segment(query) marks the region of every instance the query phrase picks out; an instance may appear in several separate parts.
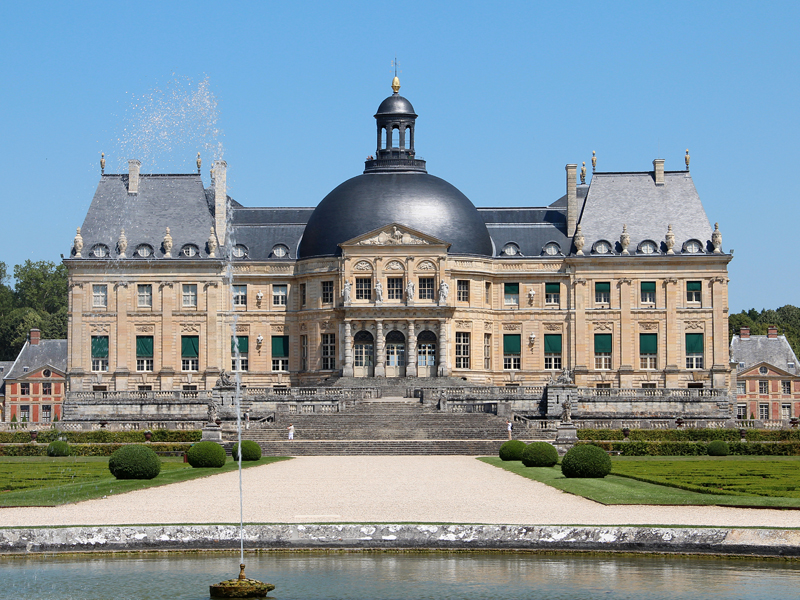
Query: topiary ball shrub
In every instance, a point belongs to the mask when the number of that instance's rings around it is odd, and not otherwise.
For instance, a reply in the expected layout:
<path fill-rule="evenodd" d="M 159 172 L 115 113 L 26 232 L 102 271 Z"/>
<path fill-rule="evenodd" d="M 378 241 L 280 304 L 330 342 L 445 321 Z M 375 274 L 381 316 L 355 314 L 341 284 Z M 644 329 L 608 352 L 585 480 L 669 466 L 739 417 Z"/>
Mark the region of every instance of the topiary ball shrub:
<path fill-rule="evenodd" d="M 709 456 L 727 456 L 729 453 L 729 447 L 726 441 L 720 440 L 714 440 L 709 443 L 707 448 L 707 452 Z"/>
<path fill-rule="evenodd" d="M 47 448 L 47 456 L 52 457 L 62 457 L 70 455 L 70 447 L 68 443 L 64 441 L 57 440 L 50 443 Z"/>
<path fill-rule="evenodd" d="M 260 459 L 262 455 L 261 447 L 255 442 L 251 440 L 242 440 L 242 461 L 256 461 Z M 235 443 L 232 450 L 233 459 L 237 461 L 239 460 L 238 443 Z"/>
<path fill-rule="evenodd" d="M 226 459 L 226 454 L 224 448 L 218 443 L 211 441 L 201 441 L 191 446 L 187 453 L 187 459 L 190 465 L 195 468 L 220 468 L 225 465 Z"/>
<path fill-rule="evenodd" d="M 112 454 L 109 459 L 109 469 L 116 479 L 153 479 L 160 473 L 161 465 L 161 460 L 152 449 L 142 445 L 132 444 L 121 447 Z"/>
<path fill-rule="evenodd" d="M 592 445 L 576 445 L 567 452 L 563 458 L 561 465 L 564 476 L 568 478 L 602 478 L 611 472 L 611 461 L 609 456 L 602 448 Z"/>
<path fill-rule="evenodd" d="M 522 455 L 526 447 L 525 443 L 519 440 L 511 440 L 502 444 L 499 450 L 499 456 L 502 461 L 515 461 L 522 460 Z"/>
<path fill-rule="evenodd" d="M 551 467 L 557 464 L 558 460 L 558 452 L 554 446 L 546 442 L 534 442 L 526 446 L 522 456 L 522 462 L 527 467 Z"/>

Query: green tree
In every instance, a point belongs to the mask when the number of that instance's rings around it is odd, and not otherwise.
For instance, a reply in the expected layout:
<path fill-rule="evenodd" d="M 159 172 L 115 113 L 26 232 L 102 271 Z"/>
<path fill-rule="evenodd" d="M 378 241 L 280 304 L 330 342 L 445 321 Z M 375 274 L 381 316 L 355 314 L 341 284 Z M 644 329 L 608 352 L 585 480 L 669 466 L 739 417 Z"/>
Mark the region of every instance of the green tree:
<path fill-rule="evenodd" d="M 67 297 L 68 275 L 66 266 L 62 264 L 57 265 L 49 261 L 42 261 L 34 262 L 27 259 L 24 264 L 15 266 L 14 275 L 16 282 L 14 293 L 17 307 L 27 307 L 50 313 L 56 313 L 62 307 L 67 307 Z"/>

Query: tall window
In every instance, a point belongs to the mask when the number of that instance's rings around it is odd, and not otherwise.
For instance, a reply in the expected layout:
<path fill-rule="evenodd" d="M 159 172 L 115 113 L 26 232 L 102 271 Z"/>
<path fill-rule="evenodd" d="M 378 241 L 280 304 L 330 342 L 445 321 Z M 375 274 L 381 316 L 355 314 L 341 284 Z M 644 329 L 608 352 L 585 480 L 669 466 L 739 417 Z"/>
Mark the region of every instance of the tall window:
<path fill-rule="evenodd" d="M 288 288 L 287 284 L 274 284 L 272 287 L 273 306 L 286 306 L 287 304 Z"/>
<path fill-rule="evenodd" d="M 300 339 L 301 341 L 301 371 L 308 371 L 308 335 L 301 335 Z"/>
<path fill-rule="evenodd" d="M 107 297 L 107 285 L 93 285 L 93 307 L 100 308 L 100 307 L 104 308 L 107 307 L 108 298 Z"/>
<path fill-rule="evenodd" d="M 272 336 L 271 340 L 272 358 L 272 371 L 289 371 L 289 336 Z"/>
<path fill-rule="evenodd" d="M 182 284 L 182 307 L 197 307 L 198 303 L 197 288 L 197 284 Z"/>
<path fill-rule="evenodd" d="M 136 336 L 136 368 L 137 372 L 152 372 L 154 369 L 154 340 L 153 336 Z"/>
<path fill-rule="evenodd" d="M 703 333 L 685 333 L 686 355 L 686 369 L 703 369 L 703 356 L 704 352 Z"/>
<path fill-rule="evenodd" d="M 519 306 L 519 283 L 504 283 L 504 304 L 508 306 Z"/>
<path fill-rule="evenodd" d="M 388 277 L 387 280 L 387 296 L 389 300 L 402 300 L 403 296 L 403 278 L 397 277 Z"/>
<path fill-rule="evenodd" d="M 335 361 L 336 349 L 335 334 L 331 333 L 322 333 L 322 364 L 321 366 L 322 370 L 331 370 L 335 369 Z"/>
<path fill-rule="evenodd" d="M 249 336 L 231 336 L 231 371 L 249 371 Z M 237 349 L 238 351 L 238 358 L 237 355 Z"/>
<path fill-rule="evenodd" d="M 506 370 L 519 370 L 521 367 L 521 334 L 505 334 L 503 337 L 503 351 L 504 349 L 503 368 Z"/>
<path fill-rule="evenodd" d="M 491 370 L 492 356 L 491 338 L 491 334 L 485 332 L 484 337 L 484 369 Z"/>
<path fill-rule="evenodd" d="M 744 395 L 747 393 L 746 390 L 746 385 L 744 381 L 738 381 L 737 384 L 737 395 Z"/>
<path fill-rule="evenodd" d="M 52 394 L 52 383 L 50 382 L 43 382 L 42 385 L 42 395 L 45 396 L 51 396 Z"/>
<path fill-rule="evenodd" d="M 143 308 L 148 308 L 152 307 L 152 285 L 148 284 L 139 284 L 137 287 L 137 303 L 138 307 Z"/>
<path fill-rule="evenodd" d="M 692 303 L 701 303 L 701 293 L 702 289 L 700 281 L 688 281 L 686 285 L 687 295 L 687 302 Z"/>
<path fill-rule="evenodd" d="M 91 336 L 91 352 L 92 356 L 91 361 L 91 370 L 94 372 L 104 372 L 108 371 L 109 340 L 108 336 Z"/>
<path fill-rule="evenodd" d="M 20 395 L 23 396 L 29 396 L 30 394 L 30 383 L 21 383 L 20 386 Z"/>
<path fill-rule="evenodd" d="M 640 333 L 640 369 L 646 369 L 650 370 L 657 369 L 657 334 Z"/>
<path fill-rule="evenodd" d="M 301 306 L 305 306 L 306 304 L 306 283 L 301 283 L 300 286 L 300 294 Z"/>
<path fill-rule="evenodd" d="M 434 277 L 419 277 L 418 298 L 421 300 L 434 300 Z"/>
<path fill-rule="evenodd" d="M 233 285 L 233 305 L 236 307 L 247 307 L 247 285 Z"/>
<path fill-rule="evenodd" d="M 759 393 L 760 395 L 764 395 L 769 394 L 769 382 L 764 380 L 760 380 L 758 383 L 759 387 Z"/>
<path fill-rule="evenodd" d="M 435 367 L 436 347 L 436 343 L 437 339 L 434 333 L 428 330 L 422 330 L 417 338 L 417 363 L 419 367 Z"/>
<path fill-rule="evenodd" d="M 640 286 L 641 296 L 641 304 L 655 304 L 656 300 L 656 282 L 641 282 Z"/>
<path fill-rule="evenodd" d="M 42 405 L 41 410 L 40 422 L 51 422 L 51 405 Z"/>
<path fill-rule="evenodd" d="M 469 302 L 470 282 L 469 280 L 457 280 L 457 300 L 460 302 Z"/>
<path fill-rule="evenodd" d="M 491 283 L 486 281 L 485 286 L 485 303 L 489 305 L 491 305 L 492 294 L 491 293 Z"/>
<path fill-rule="evenodd" d="M 765 421 L 770 419 L 769 403 L 759 403 L 758 410 L 759 408 L 759 419 Z"/>
<path fill-rule="evenodd" d="M 357 277 L 355 281 L 356 283 L 356 291 L 355 296 L 356 300 L 371 300 L 372 284 L 372 278 Z"/>
<path fill-rule="evenodd" d="M 610 304 L 610 282 L 595 282 L 595 304 Z"/>
<path fill-rule="evenodd" d="M 595 361 L 595 369 L 602 370 L 608 370 L 612 368 L 612 334 L 595 334 L 594 337 Z"/>
<path fill-rule="evenodd" d="M 792 393 L 791 388 L 791 381 L 783 381 L 781 382 L 782 386 L 782 394 L 787 395 Z"/>
<path fill-rule="evenodd" d="M 560 306 L 560 283 L 545 283 L 545 304 L 553 306 Z"/>
<path fill-rule="evenodd" d="M 544 368 L 547 370 L 558 370 L 562 369 L 562 334 L 545 334 L 544 339 Z"/>
<path fill-rule="evenodd" d="M 181 336 L 181 367 L 182 371 L 199 371 L 199 336 Z"/>
<path fill-rule="evenodd" d="M 333 303 L 333 281 L 323 281 L 321 285 L 322 285 L 322 304 L 329 304 Z"/>
<path fill-rule="evenodd" d="M 20 421 L 23 422 L 28 422 L 30 419 L 30 406 L 28 405 L 21 405 L 20 408 Z"/>
<path fill-rule="evenodd" d="M 456 369 L 470 369 L 470 332 L 456 332 Z"/>
<path fill-rule="evenodd" d="M 791 417 L 791 404 L 787 403 L 785 403 L 781 405 L 781 419 L 784 420 L 789 420 Z"/>
<path fill-rule="evenodd" d="M 747 403 L 738 403 L 737 406 L 737 414 L 736 418 L 739 420 L 747 419 L 748 415 L 747 414 Z"/>

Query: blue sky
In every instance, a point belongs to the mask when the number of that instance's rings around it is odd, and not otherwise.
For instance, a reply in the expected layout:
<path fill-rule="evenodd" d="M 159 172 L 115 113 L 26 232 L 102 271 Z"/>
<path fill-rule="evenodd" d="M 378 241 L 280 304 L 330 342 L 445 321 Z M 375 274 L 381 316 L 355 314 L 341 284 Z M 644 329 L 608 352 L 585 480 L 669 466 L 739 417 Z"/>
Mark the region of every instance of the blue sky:
<path fill-rule="evenodd" d="M 229 194 L 246 206 L 315 206 L 334 186 L 362 171 L 364 158 L 375 150 L 374 111 L 390 90 L 393 56 L 399 58 L 403 93 L 418 112 L 416 147 L 431 173 L 450 181 L 479 206 L 532 206 L 549 204 L 564 193 L 565 163 L 587 161 L 596 150 L 599 171 L 649 171 L 654 157 L 666 158 L 666 169 L 682 169 L 684 149 L 690 148 L 692 174 L 711 223 L 719 221 L 725 249 L 736 249 L 730 268 L 730 311 L 800 304 L 797 259 L 793 252 L 799 222 L 798 174 L 800 42 L 795 30 L 800 17 L 800 2 L 702 2 L 636 3 L 440 2 L 105 2 L 4 2 L 0 49 L 5 59 L 0 105 L 4 121 L 0 154 L 5 173 L 0 194 L 5 220 L 0 259 L 12 266 L 27 259 L 56 261 L 69 250 L 76 226 L 81 225 L 98 181 L 100 152 L 107 153 L 107 172 L 117 171 L 136 153 L 144 172 L 191 172 L 197 151 L 202 151 L 204 179 L 215 153 L 227 159 Z"/>

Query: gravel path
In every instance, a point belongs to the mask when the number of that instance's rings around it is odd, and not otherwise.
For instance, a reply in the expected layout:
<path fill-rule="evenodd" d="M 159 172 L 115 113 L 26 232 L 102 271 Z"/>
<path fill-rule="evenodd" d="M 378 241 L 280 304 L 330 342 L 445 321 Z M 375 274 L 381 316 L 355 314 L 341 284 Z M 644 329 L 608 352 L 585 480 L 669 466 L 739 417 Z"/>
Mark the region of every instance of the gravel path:
<path fill-rule="evenodd" d="M 565 493 L 465 456 L 329 456 L 305 457 L 243 470 L 245 522 L 263 523 L 343 522 L 480 523 L 487 524 L 684 525 L 786 527 L 800 527 L 800 511 L 709 507 L 629 506 L 608 507 Z M 187 523 L 228 523 L 239 522 L 238 473 L 232 472 L 186 482 L 52 508 L 0 508 L 0 526 L 13 527 L 67 525 L 160 524 Z"/>

